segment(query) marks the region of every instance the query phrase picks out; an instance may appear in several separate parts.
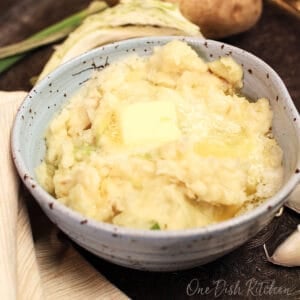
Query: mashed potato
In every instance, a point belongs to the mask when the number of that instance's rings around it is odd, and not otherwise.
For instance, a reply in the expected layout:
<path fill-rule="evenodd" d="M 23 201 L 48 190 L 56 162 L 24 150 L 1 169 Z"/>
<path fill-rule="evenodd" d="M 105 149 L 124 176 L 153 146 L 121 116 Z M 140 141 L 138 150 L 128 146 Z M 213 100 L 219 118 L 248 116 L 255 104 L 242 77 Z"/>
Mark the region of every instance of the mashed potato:
<path fill-rule="evenodd" d="M 163 46 L 156 48 L 152 56 L 144 57 L 133 55 L 112 64 L 100 72 L 95 72 L 92 79 L 74 96 L 50 124 L 46 134 L 47 151 L 44 161 L 37 169 L 37 176 L 42 186 L 62 203 L 90 218 L 123 226 L 150 229 L 180 229 L 204 226 L 225 220 L 254 207 L 275 193 L 279 189 L 282 179 L 282 152 L 271 133 L 272 114 L 268 100 L 263 98 L 251 102 L 239 93 L 242 83 L 242 69 L 230 56 L 208 63 L 204 62 L 193 49 L 183 42 L 173 41 Z"/>

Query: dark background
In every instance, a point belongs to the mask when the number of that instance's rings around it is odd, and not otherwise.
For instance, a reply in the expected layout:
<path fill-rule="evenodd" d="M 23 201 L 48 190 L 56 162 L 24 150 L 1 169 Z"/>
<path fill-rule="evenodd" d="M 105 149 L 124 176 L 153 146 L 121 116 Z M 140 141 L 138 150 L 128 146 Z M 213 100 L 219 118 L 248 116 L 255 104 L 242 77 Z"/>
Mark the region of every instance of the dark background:
<path fill-rule="evenodd" d="M 266 243 L 271 253 L 282 240 L 295 229 L 300 222 L 300 216 L 286 208 L 283 215 L 275 219 L 255 237 L 246 244 L 228 255 L 210 264 L 185 271 L 165 273 L 154 273 L 132 270 L 109 263 L 88 253 L 77 246 L 80 252 L 104 275 L 131 298 L 136 299 L 198 299 L 202 297 L 206 299 L 300 299 L 300 267 L 294 268 L 286 268 L 273 265 L 266 261 L 262 245 Z M 264 60 L 279 73 L 286 85 L 298 109 L 300 108 L 300 20 L 281 11 L 265 1 L 262 18 L 254 28 L 245 33 L 225 39 L 223 41 L 250 51 Z M 59 1 L 49 0 L 0 0 L 0 46 L 21 40 L 41 29 L 87 6 L 89 0 L 63 0 Z M 0 76 L 0 90 L 29 90 L 31 86 L 28 80 L 39 73 L 52 52 L 52 47 L 48 46 L 40 49 L 27 56 L 24 60 Z M 217 280 L 224 280 L 228 289 L 215 297 L 213 293 L 206 296 L 196 294 L 192 296 L 187 295 L 187 286 L 193 280 L 194 286 L 199 283 L 199 288 L 214 288 Z M 259 294 L 259 284 L 270 286 L 273 280 L 273 286 L 281 288 L 282 294 L 277 290 L 277 295 Z M 254 280 L 257 280 L 257 292 L 247 293 L 250 284 L 255 285 Z M 230 295 L 229 285 L 236 286 L 236 292 L 240 289 L 240 295 Z M 291 291 L 289 295 L 285 294 L 287 290 Z M 29 201 L 33 200 L 28 195 Z"/>

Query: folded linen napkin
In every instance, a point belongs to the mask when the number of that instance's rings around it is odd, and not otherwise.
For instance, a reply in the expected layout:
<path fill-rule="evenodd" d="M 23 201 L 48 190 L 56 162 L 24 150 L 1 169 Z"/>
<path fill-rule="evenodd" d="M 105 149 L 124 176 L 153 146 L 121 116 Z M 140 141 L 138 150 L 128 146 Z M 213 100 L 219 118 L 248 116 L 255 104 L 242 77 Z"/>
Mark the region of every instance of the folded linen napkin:
<path fill-rule="evenodd" d="M 48 300 L 71 299 L 127 299 L 129 298 L 113 285 L 87 262 L 81 256 L 66 239 L 58 239 L 59 230 L 42 214 L 35 212 L 33 205 L 28 205 L 28 213 L 23 195 L 25 191 L 20 185 L 10 154 L 10 133 L 16 111 L 27 92 L 22 92 L 0 92 L 0 139 L 2 144 L 0 148 L 0 158 L 2 163 L 0 170 L 0 291 L 1 299 L 12 300 L 16 299 L 27 300 L 44 299 Z M 29 214 L 32 222 L 33 226 L 30 225 Z"/>

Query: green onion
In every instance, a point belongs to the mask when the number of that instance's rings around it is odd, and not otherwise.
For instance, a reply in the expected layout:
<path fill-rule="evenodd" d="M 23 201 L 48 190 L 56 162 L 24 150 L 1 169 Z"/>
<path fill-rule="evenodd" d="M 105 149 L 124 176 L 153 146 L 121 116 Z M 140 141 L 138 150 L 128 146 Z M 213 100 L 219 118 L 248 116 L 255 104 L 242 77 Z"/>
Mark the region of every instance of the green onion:
<path fill-rule="evenodd" d="M 31 50 L 43 45 L 49 44 L 53 42 L 57 41 L 63 38 L 70 33 L 70 27 L 71 29 L 70 25 L 68 28 L 62 29 L 58 32 L 51 33 L 48 37 L 47 35 L 40 38 L 29 38 L 21 42 L 0 48 L 0 59 L 10 57 Z"/>
<path fill-rule="evenodd" d="M 74 14 L 59 22 L 45 29 L 40 31 L 27 39 L 24 40 L 24 41 L 0 48 L 0 74 L 6 70 L 11 66 L 20 60 L 31 50 L 44 45 L 52 43 L 56 41 L 60 40 L 65 37 L 77 27 L 78 27 L 85 18 L 90 15 L 101 11 L 107 8 L 107 4 L 102 1 L 93 1 L 89 6 L 89 7 L 79 12 Z"/>
<path fill-rule="evenodd" d="M 156 222 L 149 228 L 152 230 L 160 230 L 161 229 L 159 224 Z"/>

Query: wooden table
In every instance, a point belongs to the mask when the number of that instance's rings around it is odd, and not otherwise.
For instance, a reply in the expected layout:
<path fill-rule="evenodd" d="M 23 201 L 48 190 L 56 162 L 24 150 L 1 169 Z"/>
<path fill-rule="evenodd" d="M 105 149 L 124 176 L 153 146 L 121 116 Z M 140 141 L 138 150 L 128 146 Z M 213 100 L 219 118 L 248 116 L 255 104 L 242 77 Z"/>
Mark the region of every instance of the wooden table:
<path fill-rule="evenodd" d="M 248 243 L 231 253 L 216 261 L 207 265 L 185 271 L 165 273 L 154 273 L 132 270 L 109 263 L 90 254 L 78 247 L 79 251 L 103 274 L 130 297 L 134 299 L 197 299 L 201 297 L 209 299 L 300 299 L 300 268 L 284 268 L 270 264 L 266 260 L 262 245 L 266 243 L 271 252 L 300 222 L 300 216 L 286 208 L 282 216 L 274 219 L 271 224 L 264 229 Z M 265 2 L 264 12 L 261 19 L 253 29 L 247 32 L 224 40 L 226 42 L 248 50 L 263 59 L 275 69 L 285 82 L 296 105 L 300 109 L 300 20 L 288 15 Z M 38 1 L 32 0 L 0 0 L 0 45 L 11 43 L 24 38 L 37 31 L 86 6 L 89 0 L 63 0 L 59 1 L 45 0 Z M 27 56 L 24 60 L 0 77 L 0 90 L 29 90 L 31 86 L 28 80 L 33 76 L 38 74 L 49 57 L 52 51 L 52 47 L 44 47 Z M 197 294 L 194 288 L 198 285 L 199 289 Z"/>

